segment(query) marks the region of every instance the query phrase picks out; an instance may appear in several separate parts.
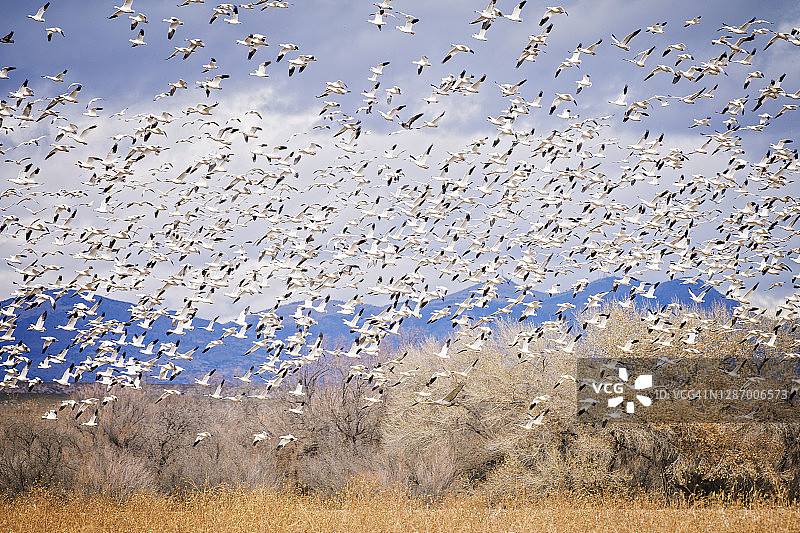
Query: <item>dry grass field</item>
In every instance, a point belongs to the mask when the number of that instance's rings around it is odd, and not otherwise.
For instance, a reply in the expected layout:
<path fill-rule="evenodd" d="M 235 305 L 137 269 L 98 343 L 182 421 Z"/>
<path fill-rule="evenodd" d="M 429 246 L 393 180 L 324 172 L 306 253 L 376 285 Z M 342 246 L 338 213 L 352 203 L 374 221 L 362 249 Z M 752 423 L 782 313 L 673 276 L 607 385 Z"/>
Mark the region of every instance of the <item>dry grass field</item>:
<path fill-rule="evenodd" d="M 618 498 L 561 497 L 536 500 L 520 496 L 493 501 L 477 496 L 447 497 L 431 503 L 362 485 L 330 498 L 323 498 L 263 490 L 237 491 L 218 489 L 207 492 L 193 492 L 181 497 L 140 494 L 123 501 L 100 497 L 56 496 L 45 490 L 37 490 L 23 497 L 3 499 L 0 503 L 0 528 L 6 532 L 89 531 L 127 532 L 146 531 L 319 531 L 323 532 L 400 531 L 526 532 L 531 531 L 760 531 L 797 531 L 800 526 L 800 508 L 760 502 L 747 506 L 710 502 L 690 505 Z"/>

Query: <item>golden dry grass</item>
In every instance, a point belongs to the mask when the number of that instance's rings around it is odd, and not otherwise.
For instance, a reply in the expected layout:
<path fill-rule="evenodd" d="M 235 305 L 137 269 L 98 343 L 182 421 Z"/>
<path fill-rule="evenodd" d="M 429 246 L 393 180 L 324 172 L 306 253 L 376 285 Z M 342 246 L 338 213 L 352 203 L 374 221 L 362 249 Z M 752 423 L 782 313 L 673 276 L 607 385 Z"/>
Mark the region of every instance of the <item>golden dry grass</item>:
<path fill-rule="evenodd" d="M 475 496 L 449 497 L 429 504 L 394 493 L 362 486 L 328 499 L 258 489 L 244 492 L 221 489 L 205 492 L 193 492 L 180 497 L 139 494 L 123 502 L 101 497 L 57 496 L 45 490 L 37 490 L 24 496 L 0 500 L 0 530 L 7 532 L 93 531 L 126 532 L 151 531 L 233 532 L 238 531 L 321 531 L 325 532 L 394 531 L 524 532 L 533 531 L 771 531 L 797 531 L 800 527 L 800 508 L 760 503 L 748 507 L 716 503 L 701 505 L 662 505 L 653 501 L 561 497 L 538 500 L 516 497 L 495 503 Z"/>

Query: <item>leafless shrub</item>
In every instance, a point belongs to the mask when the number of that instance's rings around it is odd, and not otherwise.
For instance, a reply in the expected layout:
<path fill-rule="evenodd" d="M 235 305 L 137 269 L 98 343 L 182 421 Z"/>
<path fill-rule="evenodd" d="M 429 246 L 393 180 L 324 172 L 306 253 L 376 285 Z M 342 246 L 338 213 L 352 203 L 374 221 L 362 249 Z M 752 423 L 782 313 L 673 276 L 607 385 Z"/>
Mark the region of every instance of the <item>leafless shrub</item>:
<path fill-rule="evenodd" d="M 553 386 L 563 374 L 574 374 L 574 360 L 544 351 L 548 341 L 544 338 L 531 342 L 527 353 L 518 355 L 514 339 L 524 327 L 506 323 L 492 335 L 493 340 L 485 345 L 479 354 L 465 346 L 467 341 L 453 343 L 444 362 L 436 359 L 441 343 L 431 341 L 410 349 L 398 370 L 412 373 L 386 403 L 386 412 L 381 421 L 381 432 L 384 446 L 393 454 L 409 457 L 438 457 L 438 450 L 447 450 L 453 472 L 443 476 L 455 485 L 459 479 L 473 483 L 485 480 L 493 470 L 515 454 L 528 431 L 518 426 L 525 424 L 528 414 L 537 415 L 545 408 L 550 408 L 548 425 L 575 413 L 574 384 L 566 383 L 554 391 Z M 434 403 L 463 384 L 450 406 Z M 436 372 L 446 373 L 431 380 Z M 535 400 L 544 395 L 550 396 L 545 400 Z M 466 377 L 452 372 L 466 372 Z"/>
<path fill-rule="evenodd" d="M 111 446 L 98 446 L 81 449 L 78 468 L 73 484 L 74 488 L 85 494 L 97 494 L 117 499 L 124 499 L 142 493 L 154 492 L 158 486 L 155 474 L 146 462 L 142 459 L 134 456 L 130 453 Z"/>
<path fill-rule="evenodd" d="M 38 484 L 57 484 L 66 482 L 71 478 L 72 470 L 67 459 L 75 449 L 77 444 L 73 435 L 58 428 L 47 428 L 30 419 L 17 419 L 0 422 L 0 491 L 20 492 Z"/>

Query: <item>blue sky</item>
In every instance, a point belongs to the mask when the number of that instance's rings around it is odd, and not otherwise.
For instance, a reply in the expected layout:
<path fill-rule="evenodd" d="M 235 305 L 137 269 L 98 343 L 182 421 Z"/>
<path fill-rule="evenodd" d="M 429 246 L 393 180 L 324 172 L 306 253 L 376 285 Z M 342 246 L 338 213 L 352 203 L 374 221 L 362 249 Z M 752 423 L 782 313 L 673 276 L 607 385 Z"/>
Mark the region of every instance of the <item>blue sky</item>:
<path fill-rule="evenodd" d="M 574 79 L 588 72 L 614 92 L 638 69 L 620 60 L 655 44 L 658 50 L 647 64 L 661 63 L 659 52 L 669 44 L 684 42 L 699 59 L 725 49 L 710 45 L 722 23 L 737 24 L 756 16 L 772 22 L 767 29 L 791 29 L 800 18 L 800 8 L 793 2 L 754 3 L 750 2 L 672 2 L 667 8 L 651 2 L 588 2 L 565 4 L 570 16 L 557 15 L 552 18 L 555 27 L 538 62 L 512 68 L 529 35 L 542 29 L 536 24 L 543 9 L 529 1 L 523 10 L 523 24 L 500 20 L 489 29 L 486 43 L 469 37 L 480 28 L 469 23 L 486 2 L 395 2 L 396 9 L 418 17 L 414 35 L 404 35 L 393 28 L 405 20 L 401 16 L 389 17 L 383 32 L 365 21 L 378 9 L 369 2 L 351 2 L 321 1 L 290 4 L 289 9 L 240 10 L 241 25 L 226 24 L 224 15 L 208 25 L 215 4 L 207 2 L 178 7 L 174 3 L 135 1 L 132 8 L 150 20 L 131 31 L 127 14 L 111 20 L 106 17 L 115 11 L 113 2 L 52 1 L 42 24 L 26 18 L 38 5 L 30 3 L 5 2 L 2 34 L 15 30 L 15 44 L 0 47 L 0 62 L 18 67 L 11 80 L 29 79 L 34 90 L 40 88 L 44 97 L 54 86 L 38 76 L 70 69 L 64 81 L 83 84 L 87 95 L 104 97 L 104 103 L 113 108 L 148 103 L 149 98 L 167 89 L 166 82 L 182 78 L 192 82 L 204 79 L 201 68 L 213 56 L 221 68 L 213 73 L 226 73 L 232 76 L 224 87 L 242 91 L 275 90 L 282 105 L 288 100 L 299 110 L 317 103 L 307 98 L 319 92 L 325 81 L 343 79 L 352 90 L 349 99 L 358 102 L 360 90 L 368 88 L 368 67 L 391 60 L 383 85 L 395 81 L 405 88 L 410 84 L 426 91 L 429 83 L 465 68 L 475 75 L 487 74 L 489 80 L 512 83 L 531 76 L 525 93 L 574 91 Z M 298 43 L 301 53 L 312 54 L 319 60 L 294 81 L 286 76 L 286 58 L 279 67 L 274 62 L 280 43 Z M 553 80 L 549 72 L 581 42 L 585 45 L 603 38 L 597 57 L 585 57 L 582 67 Z M 756 55 L 752 71 L 769 65 L 788 70 L 785 85 L 791 87 L 795 77 L 791 62 L 784 61 L 787 47 L 775 46 Z M 631 54 L 609 46 L 611 33 L 621 37 L 634 30 L 668 20 L 664 35 L 639 34 L 632 42 Z M 185 60 L 163 60 L 186 38 L 200 38 L 207 45 Z M 265 35 L 270 45 L 259 50 L 250 62 L 246 60 L 246 49 L 234 42 L 254 32 Z M 635 85 L 646 95 L 681 91 L 656 79 Z M 458 56 L 447 64 L 440 64 L 451 43 L 467 43 L 476 53 Z M 270 80 L 245 77 L 260 61 L 273 61 Z M 410 61 L 425 53 L 434 65 L 418 78 Z M 174 15 L 184 21 L 172 41 L 167 40 L 167 24 L 161 21 Z M 147 45 L 133 48 L 128 41 L 144 28 Z M 48 43 L 44 29 L 55 26 L 62 28 L 66 36 L 55 35 Z M 701 15 L 701 24 L 684 29 L 683 20 Z M 507 13 L 515 2 L 501 2 L 497 6 Z M 745 44 L 745 49 L 764 48 L 756 43 Z M 604 92 L 603 85 L 591 92 Z"/>
<path fill-rule="evenodd" d="M 254 165 L 250 152 L 261 142 L 265 153 L 286 144 L 285 155 L 317 142 L 322 148 L 294 165 L 296 173 L 282 181 L 304 193 L 279 192 L 288 212 L 329 203 L 339 210 L 330 231 L 337 231 L 377 200 L 377 210 L 396 205 L 378 165 L 403 170 L 402 183 L 435 185 L 444 160 L 476 139 L 490 138 L 472 165 L 455 163 L 450 167 L 456 180 L 474 166 L 473 187 L 480 186 L 489 154 L 510 148 L 508 137 L 491 147 L 498 129 L 486 119 L 500 115 L 510 105 L 496 84 L 521 82 L 520 96 L 529 103 L 542 91 L 542 108 L 518 118 L 513 127 L 520 132 L 535 129 L 536 141 L 581 119 L 607 116 L 601 135 L 587 140 L 585 148 L 595 151 L 609 138 L 623 146 L 633 144 L 648 130 L 650 139 L 666 134 L 662 154 L 673 148 L 692 151 L 708 139 L 702 135 L 726 130 L 721 109 L 732 99 L 748 96 L 745 114 L 739 115 L 742 158 L 756 164 L 779 139 L 795 139 L 798 121 L 792 111 L 771 119 L 762 132 L 744 128 L 759 125 L 759 112 L 777 115 L 783 105 L 795 102 L 784 97 L 752 112 L 759 89 L 783 74 L 786 93 L 800 89 L 799 47 L 783 40 L 764 50 L 773 33 L 800 26 L 800 6 L 794 2 L 642 2 L 592 1 L 563 3 L 568 15 L 554 15 L 548 23 L 555 25 L 536 61 L 514 68 L 529 36 L 538 34 L 544 6 L 529 0 L 523 8 L 521 24 L 498 18 L 488 30 L 486 43 L 472 38 L 481 24 L 470 24 L 487 2 L 459 1 L 418 2 L 394 0 L 383 30 L 368 22 L 377 9 L 371 2 L 314 1 L 289 3 L 287 8 L 238 8 L 241 24 L 227 24 L 225 14 L 208 24 L 217 3 L 133 2 L 135 13 L 144 13 L 149 22 L 131 30 L 127 13 L 109 20 L 119 2 L 53 0 L 40 23 L 28 18 L 41 4 L 4 2 L 0 36 L 14 30 L 14 44 L 0 44 L 0 66 L 15 66 L 0 83 L 4 99 L 27 79 L 35 94 L 30 100 L 37 115 L 53 97 L 69 92 L 68 84 L 80 83 L 79 103 L 54 106 L 63 118 L 30 123 L 4 117 L 0 141 L 5 152 L 4 175 L 11 180 L 29 161 L 40 169 L 35 187 L 3 183 L 16 192 L 0 199 L 4 215 L 17 216 L 23 225 L 54 218 L 58 205 L 74 201 L 79 224 L 122 231 L 133 222 L 139 243 L 163 228 L 164 215 L 155 219 L 150 206 L 132 206 L 110 215 L 96 210 L 109 195 L 104 185 L 84 185 L 95 171 L 75 165 L 91 156 L 105 158 L 116 144 L 119 168 L 131 147 L 154 144 L 165 150 L 132 165 L 127 185 L 112 185 L 113 203 L 145 200 L 172 208 L 185 190 L 164 181 L 210 154 L 229 154 L 225 172 L 207 174 L 217 209 L 228 209 L 232 216 L 253 205 L 266 205 L 275 191 L 236 196 L 224 188 L 236 177 L 268 166 L 260 156 Z M 658 64 L 674 65 L 678 52 L 661 55 L 669 45 L 683 42 L 695 59 L 682 62 L 679 69 L 704 63 L 729 49 L 711 42 L 727 32 L 717 30 L 724 24 L 739 26 L 754 17 L 770 22 L 757 25 L 768 30 L 742 47 L 756 52 L 750 65 L 731 64 L 719 75 L 692 82 L 661 73 L 644 82 L 645 76 Z M 732 153 L 692 157 L 676 172 L 665 170 L 658 184 L 615 188 L 610 198 L 634 209 L 641 200 L 649 201 L 682 174 L 712 177 L 728 166 Z M 714 232 L 722 217 L 765 195 L 800 195 L 793 177 L 778 190 L 762 192 L 751 182 L 753 197 L 734 199 L 732 191 L 722 203 L 706 206 L 721 211 L 693 229 L 694 246 L 728 235 Z M 339 191 L 309 185 L 342 164 L 355 168 L 368 161 L 366 177 L 372 185 L 358 205 L 347 198 L 355 186 L 346 181 Z M 336 144 L 348 140 L 349 132 L 333 138 L 340 124 L 319 119 L 324 101 L 336 101 L 351 123 L 362 121 L 357 153 L 344 153 Z M 435 105 L 423 101 L 444 78 L 464 72 L 475 81 L 486 76 L 476 93 L 441 96 Z M 52 228 L 27 253 L 23 233 L 0 237 L 7 254 L 26 253 L 26 264 L 53 247 L 58 231 Z M 236 303 L 225 297 L 215 304 L 235 315 L 244 304 L 263 309 L 287 288 L 277 281 Z M 41 256 L 41 263 L 59 263 L 63 270 L 41 274 L 44 281 L 98 262 L 74 257 L 81 244 L 75 240 L 66 248 L 73 253 Z M 60 127 L 72 123 L 87 132 L 87 145 L 71 142 L 72 148 L 46 159 Z M 417 126 L 446 112 L 436 128 L 405 130 L 377 113 L 401 105 L 401 120 L 424 112 Z M 649 99 L 651 105 L 641 122 L 622 122 L 625 108 L 608 104 L 628 85 L 627 102 Z M 167 112 L 177 120 L 163 125 L 164 135 L 132 140 L 148 119 L 135 115 Z M 373 113 L 356 112 L 363 105 L 361 93 L 373 87 L 369 68 L 386 61 Z M 228 147 L 207 137 L 228 125 L 242 129 L 259 126 L 258 138 L 246 142 L 235 132 Z M 581 43 L 585 47 L 602 39 L 595 56 L 582 54 L 580 68 L 566 68 L 555 78 L 556 67 Z M 597 169 L 614 181 L 625 163 L 614 163 L 629 152 L 608 141 L 610 157 Z M 232 230 L 221 244 L 226 255 L 255 234 L 253 226 Z M 580 117 L 566 119 L 546 114 L 555 94 L 572 94 L 577 102 L 558 106 Z M 760 295 L 770 306 L 791 293 L 791 272 L 774 277 L 785 284 Z M 518 209 L 528 217 L 511 225 L 518 230 L 541 219 L 537 203 L 522 197 Z M 194 123 L 185 110 L 199 103 L 215 104 L 211 124 Z M 196 197 L 188 205 L 203 210 L 186 228 L 193 232 L 218 220 Z M 417 258 L 401 257 L 399 269 L 380 272 L 365 261 L 366 281 L 414 267 Z M 253 33 L 264 34 L 268 43 L 247 60 L 247 48 L 235 43 Z M 187 39 L 201 39 L 205 45 L 187 58 L 166 58 Z M 147 253 L 123 246 L 114 256 L 120 263 L 146 263 Z M 586 197 L 577 193 L 563 205 L 563 215 L 581 218 Z M 179 253 L 156 266 L 152 277 L 166 276 L 182 267 Z M 0 274 L 0 294 L 11 294 L 20 280 L 10 267 Z M 303 71 L 288 77 L 288 61 L 306 53 L 317 58 Z M 209 96 L 196 84 L 218 73 L 230 76 Z M 366 232 L 374 222 L 380 234 L 402 221 L 366 218 L 358 225 Z M 690 105 L 676 99 L 716 85 L 714 96 Z M 612 34 L 620 38 L 639 28 L 628 53 L 610 45 Z M 405 21 L 402 11 L 420 19 L 410 36 L 394 29 Z M 349 93 L 320 97 L 327 82 L 342 81 Z M 468 45 L 475 53 L 459 53 L 443 65 L 442 59 L 454 43 Z M 432 144 L 429 169 L 422 169 L 406 158 L 418 157 Z M 654 46 L 645 69 L 625 61 Z M 174 16 L 183 21 L 172 40 L 167 40 L 167 18 Z M 170 287 L 166 301 L 177 307 L 187 292 Z M 218 250 L 201 250 L 191 260 L 201 267 Z M 154 100 L 180 78 L 189 88 Z M 91 98 L 98 98 L 99 119 L 83 115 Z M 262 61 L 270 61 L 268 78 L 249 76 Z M 300 48 L 275 61 L 281 43 L 294 43 Z M 549 175 L 534 172 L 529 183 L 533 189 L 545 185 Z M 425 54 L 432 64 L 419 76 L 413 63 Z M 576 81 L 588 74 L 593 85 L 576 95 Z M 555 169 L 576 168 L 581 158 L 555 162 Z M 666 22 L 663 35 L 645 32 L 646 26 Z M 63 189 L 84 191 L 85 196 L 47 195 Z M 62 84 L 41 78 L 67 69 Z M 144 30 L 146 46 L 130 46 L 140 29 Z M 764 73 L 744 89 L 744 78 L 754 70 Z M 397 143 L 401 158 L 385 158 L 383 153 Z M 387 105 L 385 90 L 395 86 L 402 89 Z M 798 246 L 793 235 L 778 247 L 788 251 Z M 496 5 L 506 15 L 516 2 L 502 1 Z M 564 276 L 564 282 L 587 274 L 581 268 Z M 302 223 L 284 222 L 284 231 L 301 230 Z M 47 42 L 45 27 L 64 30 Z M 515 149 L 511 163 L 526 159 L 524 151 Z M 710 117 L 709 124 L 691 128 L 694 119 Z M 700 16 L 700 24 L 684 28 L 684 21 Z M 475 220 L 486 216 L 487 207 L 474 209 Z M 220 68 L 201 72 L 213 57 Z M 487 225 L 490 245 L 500 233 Z M 642 275 L 656 280 L 664 273 L 653 270 Z M 16 145 L 44 135 L 38 145 Z M 99 273 L 114 266 L 101 261 L 96 267 Z M 147 280 L 143 287 L 154 291 L 159 284 Z M 544 158 L 530 157 L 536 167 L 544 165 Z M 134 299 L 136 290 L 120 294 Z M 513 272 L 513 260 L 502 274 Z M 543 257 L 553 251 L 536 250 Z"/>

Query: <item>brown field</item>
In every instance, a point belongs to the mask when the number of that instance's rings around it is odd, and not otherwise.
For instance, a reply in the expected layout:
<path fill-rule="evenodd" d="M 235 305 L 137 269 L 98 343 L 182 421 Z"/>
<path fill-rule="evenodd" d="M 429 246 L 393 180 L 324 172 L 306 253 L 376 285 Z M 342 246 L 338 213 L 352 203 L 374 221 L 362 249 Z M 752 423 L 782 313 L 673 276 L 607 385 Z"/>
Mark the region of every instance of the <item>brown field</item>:
<path fill-rule="evenodd" d="M 192 492 L 180 497 L 140 494 L 123 501 L 103 497 L 57 496 L 46 490 L 37 490 L 25 495 L 0 501 L 0 529 L 9 532 L 91 531 L 125 532 L 142 531 L 372 531 L 477 531 L 481 532 L 566 531 L 793 531 L 800 529 L 800 509 L 763 501 L 748 506 L 711 502 L 690 505 L 618 498 L 561 497 L 536 500 L 518 496 L 493 502 L 477 496 L 448 497 L 426 504 L 423 500 L 364 486 L 346 490 L 335 497 L 323 498 L 265 490 L 235 491 L 222 488 L 206 492 Z"/>

